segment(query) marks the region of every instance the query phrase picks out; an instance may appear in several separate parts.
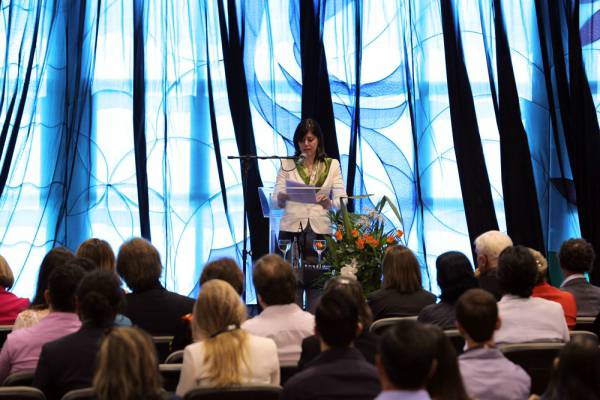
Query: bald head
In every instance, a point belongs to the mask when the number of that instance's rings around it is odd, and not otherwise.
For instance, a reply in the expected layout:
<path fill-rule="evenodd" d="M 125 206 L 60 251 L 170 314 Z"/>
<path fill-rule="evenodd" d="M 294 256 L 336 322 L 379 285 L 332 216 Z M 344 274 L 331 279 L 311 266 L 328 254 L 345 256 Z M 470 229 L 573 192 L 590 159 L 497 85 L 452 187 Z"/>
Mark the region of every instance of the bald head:
<path fill-rule="evenodd" d="M 273 305 L 280 305 L 293 303 L 295 299 L 296 285 L 296 281 L 290 264 L 277 255 L 273 254 L 269 254 L 260 258 L 255 264 L 253 270 L 253 282 L 257 293 L 264 304 L 268 306 Z"/>

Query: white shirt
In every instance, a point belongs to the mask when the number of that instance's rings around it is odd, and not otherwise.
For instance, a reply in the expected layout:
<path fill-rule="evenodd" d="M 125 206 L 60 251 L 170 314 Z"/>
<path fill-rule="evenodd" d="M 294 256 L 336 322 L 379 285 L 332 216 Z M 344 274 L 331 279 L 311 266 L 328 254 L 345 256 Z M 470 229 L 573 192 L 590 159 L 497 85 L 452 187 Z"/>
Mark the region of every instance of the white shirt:
<path fill-rule="evenodd" d="M 305 229 L 310 219 L 310 226 L 315 233 L 322 234 L 331 234 L 331 224 L 328 215 L 328 210 L 323 208 L 320 204 L 310 204 L 287 201 L 285 207 L 285 213 L 281 219 L 280 224 L 280 230 L 288 232 L 298 232 L 300 225 Z M 323 184 L 316 195 L 321 194 L 331 196 L 334 208 L 340 208 L 340 198 L 346 196 L 339 160 L 332 159 L 328 174 Z M 304 183 L 298 172 L 294 160 L 282 160 L 281 168 L 279 170 L 273 195 L 275 202 L 278 193 L 286 193 L 286 180 L 293 181 L 299 183 Z"/>
<path fill-rule="evenodd" d="M 501 328 L 495 332 L 494 338 L 497 343 L 518 343 L 540 341 L 552 341 L 569 342 L 569 333 L 562 307 L 559 303 L 540 298 L 531 297 L 527 298 L 523 298 L 512 295 L 504 295 L 498 303 L 499 315 L 501 319 Z"/>
<path fill-rule="evenodd" d="M 242 364 L 241 375 L 242 385 L 259 385 L 263 384 L 272 385 L 280 385 L 280 371 L 276 346 L 272 339 L 254 336 L 249 334 L 247 338 L 246 347 L 246 357 L 247 365 Z M 177 395 L 182 397 L 190 390 L 201 387 L 210 387 L 214 386 L 207 377 L 207 367 L 204 362 L 204 344 L 202 340 L 185 347 L 180 378 L 176 391 Z"/>
<path fill-rule="evenodd" d="M 560 287 L 562 288 L 568 282 L 575 279 L 584 278 L 585 280 L 585 276 L 586 275 L 577 273 L 578 274 L 573 274 L 564 279 Z"/>
<path fill-rule="evenodd" d="M 254 335 L 266 337 L 274 340 L 277 346 L 280 364 L 285 366 L 296 365 L 299 360 L 301 352 L 301 345 L 304 338 L 313 335 L 315 323 L 313 315 L 304 311 L 296 303 L 268 306 L 257 316 L 244 322 L 241 327 Z"/>

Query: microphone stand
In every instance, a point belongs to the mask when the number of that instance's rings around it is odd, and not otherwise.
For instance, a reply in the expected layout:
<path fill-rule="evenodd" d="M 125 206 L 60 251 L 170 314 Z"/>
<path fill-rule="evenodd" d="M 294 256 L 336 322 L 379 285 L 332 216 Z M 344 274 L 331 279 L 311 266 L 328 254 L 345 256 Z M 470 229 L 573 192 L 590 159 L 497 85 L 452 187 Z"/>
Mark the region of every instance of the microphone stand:
<path fill-rule="evenodd" d="M 252 255 L 251 251 L 249 251 L 247 247 L 248 225 L 247 217 L 248 217 L 247 205 L 245 196 L 247 188 L 248 175 L 251 167 L 254 160 L 279 159 L 279 160 L 288 159 L 294 160 L 298 158 L 294 156 L 278 156 L 274 155 L 270 156 L 262 156 L 247 154 L 245 155 L 233 156 L 229 156 L 226 158 L 231 160 L 236 159 L 240 160 L 242 173 L 243 195 L 244 199 L 243 204 L 243 236 L 242 259 L 242 271 L 244 276 L 244 280 L 246 280 L 247 265 L 247 259 L 248 255 Z M 242 296 L 245 304 L 246 298 L 245 282 L 244 285 L 244 290 Z"/>

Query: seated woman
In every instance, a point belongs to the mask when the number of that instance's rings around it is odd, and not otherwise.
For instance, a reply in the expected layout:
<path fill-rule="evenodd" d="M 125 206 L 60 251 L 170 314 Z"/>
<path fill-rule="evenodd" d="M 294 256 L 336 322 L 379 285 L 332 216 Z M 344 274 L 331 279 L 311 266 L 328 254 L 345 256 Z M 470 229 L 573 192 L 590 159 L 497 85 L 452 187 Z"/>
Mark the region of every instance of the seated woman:
<path fill-rule="evenodd" d="M 19 313 L 28 307 L 29 303 L 28 299 L 18 297 L 9 291 L 12 287 L 14 283 L 14 276 L 8 263 L 4 257 L 0 256 L 0 325 L 13 325 Z"/>
<path fill-rule="evenodd" d="M 161 400 L 171 398 L 161 387 L 161 380 L 155 348 L 150 336 L 138 328 L 121 327 L 111 330 L 102 342 L 98 356 L 97 365 L 93 381 L 93 385 L 98 400 L 125 400 L 136 399 Z"/>
<path fill-rule="evenodd" d="M 374 316 L 375 320 L 391 317 L 410 316 L 416 316 L 426 306 L 435 303 L 436 296 L 422 288 L 422 279 L 419 262 L 411 250 L 401 245 L 389 247 L 383 258 L 383 280 L 381 289 L 371 293 L 368 297 L 368 301 Z"/>
<path fill-rule="evenodd" d="M 205 283 L 201 288 L 193 312 L 192 329 L 197 342 L 185 347 L 180 379 L 176 392 L 180 397 L 196 387 L 222 387 L 240 385 L 268 384 L 279 385 L 280 379 L 279 363 L 276 345 L 272 339 L 260 337 L 249 334 L 240 328 L 246 314 L 246 309 L 238 294 L 229 283 L 218 279 L 214 279 Z"/>
<path fill-rule="evenodd" d="M 96 238 L 91 238 L 81 243 L 77 250 L 75 255 L 78 257 L 83 257 L 92 260 L 98 268 L 110 271 L 116 274 L 116 259 L 112 248 L 109 243 L 104 240 Z"/>
<path fill-rule="evenodd" d="M 469 289 L 479 287 L 478 282 L 474 275 L 473 269 L 469 260 L 464 254 L 455 251 L 452 251 L 441 254 L 436 260 L 437 282 L 441 290 L 440 303 L 429 305 L 422 309 L 418 316 L 418 321 L 424 323 L 436 325 L 444 329 L 455 329 L 455 303 L 462 294 Z"/>
<path fill-rule="evenodd" d="M 77 311 L 82 324 L 81 328 L 76 332 L 44 345 L 40 357 L 34 376 L 33 385 L 43 391 L 48 400 L 59 399 L 68 391 L 92 386 L 95 362 L 101 341 L 106 331 L 114 326 L 115 317 L 123 303 L 124 297 L 118 277 L 112 272 L 97 270 L 87 274 L 80 283 L 76 293 L 76 299 Z"/>
<path fill-rule="evenodd" d="M 74 258 L 73 252 L 64 247 L 56 247 L 49 251 L 45 256 L 40 266 L 38 274 L 36 290 L 34 297 L 29 308 L 20 313 L 15 320 L 14 330 L 33 326 L 49 314 L 49 306 L 44 295 L 48 286 L 48 279 L 52 271 L 58 266 L 63 265 Z"/>

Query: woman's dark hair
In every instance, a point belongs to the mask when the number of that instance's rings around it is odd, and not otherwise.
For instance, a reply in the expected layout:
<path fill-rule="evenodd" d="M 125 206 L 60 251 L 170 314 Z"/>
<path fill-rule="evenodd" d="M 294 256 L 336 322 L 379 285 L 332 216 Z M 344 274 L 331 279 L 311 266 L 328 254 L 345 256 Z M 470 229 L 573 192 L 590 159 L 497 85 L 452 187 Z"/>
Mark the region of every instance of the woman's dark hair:
<path fill-rule="evenodd" d="M 95 326 L 102 326 L 110 324 L 115 318 L 124 302 L 124 294 L 120 286 L 119 278 L 112 272 L 105 270 L 96 270 L 88 273 L 83 279 L 77 290 L 76 296 L 78 303 L 78 311 L 80 318 L 83 322 L 89 323 Z"/>
<path fill-rule="evenodd" d="M 413 293 L 422 289 L 422 279 L 419 262 L 411 250 L 401 245 L 396 245 L 388 248 L 384 256 L 382 265 L 383 277 L 382 288 L 387 289 L 393 289 L 403 293 Z"/>
<path fill-rule="evenodd" d="M 558 361 L 558 365 L 555 365 L 549 385 L 544 395 L 544 399 L 553 400 L 595 400 L 600 399 L 600 349 L 595 341 L 588 338 L 574 338 L 571 342 L 565 345 L 560 354 Z"/>
<path fill-rule="evenodd" d="M 215 279 L 221 279 L 231 284 L 240 296 L 244 290 L 244 276 L 237 263 L 232 258 L 224 257 L 211 261 L 205 265 L 199 280 L 200 284 L 201 285 L 210 280 Z"/>
<path fill-rule="evenodd" d="M 431 329 L 436 339 L 436 350 L 435 358 L 437 361 L 437 367 L 427 383 L 427 390 L 431 398 L 449 400 L 469 400 L 459 369 L 456 352 L 448 336 L 437 326 L 429 325 L 428 328 Z"/>
<path fill-rule="evenodd" d="M 35 295 L 31 303 L 31 308 L 42 309 L 48 307 L 44 295 L 44 293 L 48 287 L 48 279 L 53 270 L 58 266 L 64 265 L 69 261 L 74 258 L 74 254 L 68 249 L 64 247 L 55 247 L 46 254 L 41 264 L 39 269 Z"/>
<path fill-rule="evenodd" d="M 469 260 L 464 254 L 456 251 L 450 251 L 439 255 L 436 261 L 437 282 L 441 290 L 440 300 L 453 305 L 463 293 L 470 289 L 478 287 L 478 282 L 474 275 L 473 269 Z"/>
<path fill-rule="evenodd" d="M 532 293 L 537 279 L 538 271 L 535 259 L 527 247 L 517 245 L 508 247 L 501 252 L 498 260 L 497 275 L 499 285 L 504 293 L 526 298 L 530 297 Z"/>
<path fill-rule="evenodd" d="M 354 297 L 359 305 L 359 322 L 361 322 L 363 326 L 363 330 L 368 330 L 373 320 L 373 315 L 364 295 L 361 284 L 356 280 L 341 276 L 331 278 L 325 285 L 324 292 L 325 293 L 331 290 L 344 290 Z"/>
<path fill-rule="evenodd" d="M 298 144 L 309 132 L 313 134 L 318 140 L 318 145 L 315 160 L 324 160 L 326 156 L 324 145 L 324 137 L 321 128 L 319 124 L 316 120 L 309 118 L 305 119 L 301 120 L 296 129 L 293 138 L 293 142 L 295 150 L 295 155 L 298 156 L 301 152 Z"/>

